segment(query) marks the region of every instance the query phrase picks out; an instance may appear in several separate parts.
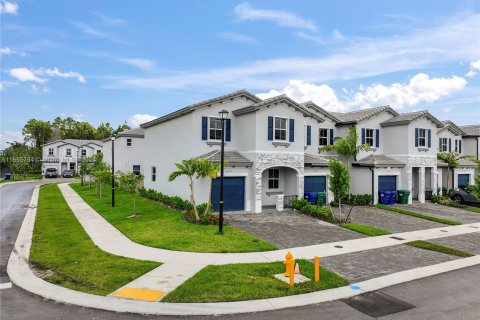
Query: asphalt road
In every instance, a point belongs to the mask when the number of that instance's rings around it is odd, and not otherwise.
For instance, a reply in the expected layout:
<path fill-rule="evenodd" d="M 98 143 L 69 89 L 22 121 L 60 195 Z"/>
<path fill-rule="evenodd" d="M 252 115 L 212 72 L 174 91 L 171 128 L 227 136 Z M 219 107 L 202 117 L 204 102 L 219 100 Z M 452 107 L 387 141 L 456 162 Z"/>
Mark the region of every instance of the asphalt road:
<path fill-rule="evenodd" d="M 480 266 L 474 266 L 390 287 L 374 293 L 364 295 L 344 301 L 337 301 L 302 307 L 268 312 L 208 317 L 188 317 L 188 319 L 239 319 L 243 320 L 310 319 L 314 320 L 331 319 L 357 320 L 376 319 L 350 306 L 352 305 L 376 316 L 383 314 L 382 319 L 433 319 L 437 320 L 448 319 L 480 319 Z M 80 319 L 84 320 L 93 319 L 117 320 L 132 319 L 177 319 L 186 317 L 152 316 L 110 312 L 68 305 L 44 299 L 15 286 L 11 288 L 0 290 L 0 319 L 16 320 L 31 319 Z M 36 182 L 7 186 L 0 188 L 1 230 L 2 267 L 4 256 L 8 257 L 30 199 L 31 193 Z M 2 282 L 9 280 L 2 277 Z M 408 310 L 392 313 L 404 309 Z"/>

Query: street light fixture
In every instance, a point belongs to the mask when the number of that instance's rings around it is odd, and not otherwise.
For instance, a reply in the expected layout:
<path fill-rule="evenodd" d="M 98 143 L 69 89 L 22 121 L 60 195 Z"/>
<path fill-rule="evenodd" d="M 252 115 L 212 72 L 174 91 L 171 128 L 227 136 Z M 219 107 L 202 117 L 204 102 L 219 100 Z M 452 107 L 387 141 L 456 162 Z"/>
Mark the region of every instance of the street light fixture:
<path fill-rule="evenodd" d="M 112 156 L 111 175 L 111 198 L 112 202 L 111 203 L 112 207 L 115 207 L 115 188 L 114 169 L 114 148 L 115 136 L 113 136 L 111 137 L 112 145 Z"/>
<path fill-rule="evenodd" d="M 374 204 L 375 188 L 375 171 L 377 163 L 377 162 L 373 155 L 372 156 L 372 162 L 373 168 L 370 169 L 372 173 L 371 179 L 372 187 L 372 205 Z"/>
<path fill-rule="evenodd" d="M 221 121 L 222 128 L 221 135 L 221 157 L 220 164 L 221 162 L 220 183 L 220 189 L 219 210 L 219 234 L 223 234 L 223 206 L 224 172 L 224 157 L 225 127 L 225 121 L 227 120 L 229 112 L 227 110 L 223 110 L 219 112 L 219 114 Z"/>

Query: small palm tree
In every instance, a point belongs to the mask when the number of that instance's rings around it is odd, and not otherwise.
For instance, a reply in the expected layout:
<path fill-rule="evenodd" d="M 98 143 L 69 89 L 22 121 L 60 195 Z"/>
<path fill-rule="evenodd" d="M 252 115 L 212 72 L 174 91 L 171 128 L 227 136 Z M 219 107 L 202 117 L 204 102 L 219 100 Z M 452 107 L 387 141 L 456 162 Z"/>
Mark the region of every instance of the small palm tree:
<path fill-rule="evenodd" d="M 459 164 L 459 160 L 469 157 L 467 156 L 462 156 L 458 153 L 454 152 L 439 152 L 437 155 L 437 159 L 442 161 L 446 163 L 447 165 L 447 195 L 448 193 L 449 188 L 450 172 L 451 168 L 457 168 Z"/>
<path fill-rule="evenodd" d="M 358 144 L 358 136 L 356 126 L 351 126 L 348 134 L 346 138 L 336 137 L 333 145 L 329 145 L 319 148 L 319 152 L 324 152 L 333 151 L 342 156 L 346 159 L 347 165 L 348 170 L 350 170 L 350 161 L 352 158 L 355 159 L 359 152 L 367 150 L 371 146 L 368 144 Z"/>
<path fill-rule="evenodd" d="M 199 171 L 199 160 L 193 158 L 187 159 L 182 161 L 182 163 L 174 163 L 178 170 L 171 173 L 168 179 L 170 182 L 175 180 L 177 177 L 185 175 L 189 178 L 189 185 L 191 193 L 191 201 L 195 215 L 196 221 L 199 221 L 200 219 L 197 208 L 196 207 L 194 189 L 194 182 L 193 180 L 194 176 L 198 175 Z"/>
<path fill-rule="evenodd" d="M 212 185 L 212 181 L 218 177 L 218 173 L 220 169 L 221 165 L 220 164 L 216 164 L 216 166 L 214 163 L 207 159 L 201 159 L 198 163 L 198 169 L 197 178 L 209 178 L 210 185 L 209 186 L 209 191 L 207 203 L 204 214 L 208 213 L 211 207 L 211 197 Z"/>

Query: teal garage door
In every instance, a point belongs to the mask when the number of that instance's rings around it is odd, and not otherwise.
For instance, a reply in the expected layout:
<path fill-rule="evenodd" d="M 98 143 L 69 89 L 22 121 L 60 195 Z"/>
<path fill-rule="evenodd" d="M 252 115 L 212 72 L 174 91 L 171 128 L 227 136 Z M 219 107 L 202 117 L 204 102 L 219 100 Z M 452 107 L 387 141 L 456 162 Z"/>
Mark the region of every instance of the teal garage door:
<path fill-rule="evenodd" d="M 395 190 L 397 190 L 396 180 L 396 176 L 378 176 L 378 191 Z"/>
<path fill-rule="evenodd" d="M 245 196 L 245 177 L 224 177 L 224 211 L 241 211 L 245 210 L 244 200 Z M 212 200 L 212 204 L 214 211 L 219 212 L 220 186 L 220 178 L 212 180 L 212 190 L 211 194 Z"/>

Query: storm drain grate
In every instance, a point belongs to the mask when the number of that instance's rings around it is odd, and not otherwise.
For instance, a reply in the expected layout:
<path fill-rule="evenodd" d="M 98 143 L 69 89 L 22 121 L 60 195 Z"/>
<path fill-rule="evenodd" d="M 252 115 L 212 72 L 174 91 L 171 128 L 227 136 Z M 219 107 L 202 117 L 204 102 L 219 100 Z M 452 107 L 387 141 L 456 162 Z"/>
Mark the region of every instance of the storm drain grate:
<path fill-rule="evenodd" d="M 468 227 L 478 229 L 478 227 L 474 226 L 470 226 Z"/>
<path fill-rule="evenodd" d="M 442 232 L 449 232 L 446 230 L 439 230 Z"/>
<path fill-rule="evenodd" d="M 6 269 L 6 268 L 7 267 L 4 266 L 0 267 L 0 277 L 7 277 L 8 275 Z"/>
<path fill-rule="evenodd" d="M 404 240 L 406 239 L 394 236 L 389 237 L 396 240 Z"/>
<path fill-rule="evenodd" d="M 380 292 L 372 292 L 368 293 L 341 300 L 345 303 L 351 307 L 367 315 L 372 317 L 377 318 L 396 313 L 405 311 L 410 309 L 415 308 L 415 306 L 404 301 L 400 300 L 396 298 Z"/>
<path fill-rule="evenodd" d="M 336 245 L 333 247 L 338 248 L 342 248 L 344 247 L 340 245 Z"/>

